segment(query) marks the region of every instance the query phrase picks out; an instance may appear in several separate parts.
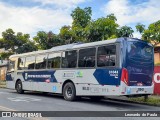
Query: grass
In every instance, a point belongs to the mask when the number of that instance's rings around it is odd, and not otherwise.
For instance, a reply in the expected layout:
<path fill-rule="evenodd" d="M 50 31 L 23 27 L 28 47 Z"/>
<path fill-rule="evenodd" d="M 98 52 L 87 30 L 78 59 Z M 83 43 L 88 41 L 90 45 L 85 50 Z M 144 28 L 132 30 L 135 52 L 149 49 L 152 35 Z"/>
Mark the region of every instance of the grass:
<path fill-rule="evenodd" d="M 144 99 L 144 97 L 133 98 L 129 98 L 129 101 L 138 102 L 139 103 L 143 103 L 151 105 L 160 106 L 160 95 L 159 97 L 157 96 L 152 95 L 154 96 L 149 96 L 147 100 Z"/>

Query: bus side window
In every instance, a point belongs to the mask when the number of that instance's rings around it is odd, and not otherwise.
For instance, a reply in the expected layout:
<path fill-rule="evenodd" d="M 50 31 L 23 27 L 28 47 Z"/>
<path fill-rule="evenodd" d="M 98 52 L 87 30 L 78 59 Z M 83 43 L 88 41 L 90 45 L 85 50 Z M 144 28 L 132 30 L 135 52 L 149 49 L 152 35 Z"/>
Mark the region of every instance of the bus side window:
<path fill-rule="evenodd" d="M 60 68 L 60 63 L 61 53 L 59 52 L 57 53 L 50 53 L 48 56 L 48 63 L 47 68 L 51 69 L 52 68 Z"/>
<path fill-rule="evenodd" d="M 11 61 L 10 59 L 9 64 L 7 68 L 7 71 L 14 71 L 15 69 L 15 61 Z"/>
<path fill-rule="evenodd" d="M 77 65 L 77 50 L 72 50 L 74 51 L 66 51 L 62 53 L 62 68 L 75 68 Z"/>
<path fill-rule="evenodd" d="M 35 69 L 46 69 L 47 57 L 46 53 L 45 55 L 43 54 L 44 55 L 40 55 L 36 56 L 36 58 Z"/>
<path fill-rule="evenodd" d="M 97 66 L 100 67 L 111 66 L 115 66 L 116 58 L 116 46 L 114 45 L 109 45 L 111 46 L 106 46 L 98 47 L 97 60 Z"/>
<path fill-rule="evenodd" d="M 29 56 L 27 57 L 26 58 L 25 65 L 25 69 L 34 69 L 35 61 L 35 56 Z"/>
<path fill-rule="evenodd" d="M 79 54 L 78 67 L 94 67 L 95 65 L 95 58 L 96 48 L 86 48 L 88 49 L 83 49 L 79 50 Z"/>
<path fill-rule="evenodd" d="M 18 70 L 22 70 L 25 69 L 25 58 L 18 58 L 18 67 L 17 65 L 18 69 Z"/>

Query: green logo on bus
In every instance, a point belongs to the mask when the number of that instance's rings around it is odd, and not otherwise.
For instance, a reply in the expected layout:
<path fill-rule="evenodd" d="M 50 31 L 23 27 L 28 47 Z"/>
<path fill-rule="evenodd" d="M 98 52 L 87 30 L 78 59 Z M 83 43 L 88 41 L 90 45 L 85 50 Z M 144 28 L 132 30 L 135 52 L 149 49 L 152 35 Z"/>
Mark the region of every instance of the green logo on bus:
<path fill-rule="evenodd" d="M 81 71 L 77 71 L 76 73 L 76 77 L 83 77 L 83 72 Z"/>

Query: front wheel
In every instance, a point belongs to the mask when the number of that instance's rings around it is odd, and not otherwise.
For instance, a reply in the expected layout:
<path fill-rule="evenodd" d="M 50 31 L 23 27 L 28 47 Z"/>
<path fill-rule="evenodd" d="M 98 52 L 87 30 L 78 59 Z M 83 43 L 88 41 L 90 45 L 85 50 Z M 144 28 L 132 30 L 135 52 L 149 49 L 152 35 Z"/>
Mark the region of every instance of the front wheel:
<path fill-rule="evenodd" d="M 22 88 L 22 82 L 21 81 L 17 81 L 16 85 L 16 89 L 17 93 L 22 94 L 24 93 L 24 90 Z"/>
<path fill-rule="evenodd" d="M 65 100 L 70 101 L 74 101 L 76 98 L 76 90 L 74 84 L 71 82 L 69 82 L 65 84 L 63 88 L 63 95 Z"/>

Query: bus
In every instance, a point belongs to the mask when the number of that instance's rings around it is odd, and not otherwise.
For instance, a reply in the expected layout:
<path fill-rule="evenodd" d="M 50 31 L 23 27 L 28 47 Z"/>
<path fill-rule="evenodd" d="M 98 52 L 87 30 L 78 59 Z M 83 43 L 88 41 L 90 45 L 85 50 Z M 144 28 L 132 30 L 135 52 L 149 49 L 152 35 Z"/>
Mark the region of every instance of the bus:
<path fill-rule="evenodd" d="M 9 58 L 10 62 L 8 70 L 6 77 L 7 84 L 7 88 L 16 89 L 17 93 L 21 94 L 25 91 L 37 91 L 62 94 L 65 100 L 71 101 L 76 100 L 77 97 L 84 96 L 90 97 L 92 99 L 100 99 L 105 96 L 147 96 L 153 94 L 154 82 L 153 84 L 152 79 L 154 68 L 154 50 L 151 44 L 139 39 L 133 38 L 116 38 L 116 39 L 87 43 L 76 43 L 54 47 L 50 49 L 20 54 L 11 55 Z"/>

